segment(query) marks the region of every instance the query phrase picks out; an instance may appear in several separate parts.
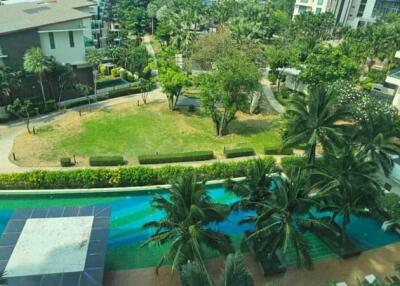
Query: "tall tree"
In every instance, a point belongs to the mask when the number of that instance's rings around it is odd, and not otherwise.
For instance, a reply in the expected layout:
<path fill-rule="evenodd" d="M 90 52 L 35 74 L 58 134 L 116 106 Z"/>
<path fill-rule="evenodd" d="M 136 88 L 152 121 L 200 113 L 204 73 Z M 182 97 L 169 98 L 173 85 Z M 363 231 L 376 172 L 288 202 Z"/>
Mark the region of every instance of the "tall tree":
<path fill-rule="evenodd" d="M 318 192 L 319 197 L 325 198 L 322 209 L 332 211 L 332 222 L 338 215 L 342 215 L 341 229 L 343 241 L 345 238 L 346 230 L 346 226 L 350 223 L 351 215 L 362 215 L 367 213 L 365 208 L 374 208 L 377 195 L 381 193 L 381 188 L 375 176 L 377 169 L 377 164 L 369 160 L 367 154 L 362 151 L 353 149 L 350 146 L 343 149 L 329 154 L 326 158 L 329 162 L 331 167 L 314 172 L 314 174 L 318 180 L 314 187 Z"/>
<path fill-rule="evenodd" d="M 263 202 L 272 195 L 270 191 L 274 183 L 274 175 L 278 170 L 275 165 L 273 161 L 266 161 L 262 159 L 256 159 L 250 168 L 246 177 L 243 181 L 238 181 L 228 180 L 226 184 L 228 190 L 240 197 L 240 199 L 237 203 L 233 205 L 235 209 L 238 207 L 240 208 L 257 209 L 257 202 Z"/>
<path fill-rule="evenodd" d="M 331 83 L 341 79 L 352 80 L 358 80 L 360 73 L 360 68 L 352 59 L 343 54 L 342 50 L 339 48 L 327 47 L 319 45 L 308 55 L 300 74 L 299 79 L 310 86 L 314 86 L 323 83 Z"/>
<path fill-rule="evenodd" d="M 321 144 L 324 150 L 330 149 L 334 146 L 340 144 L 343 131 L 346 126 L 342 124 L 338 124 L 339 120 L 345 119 L 348 114 L 347 110 L 339 104 L 335 95 L 332 91 L 322 87 L 312 89 L 310 93 L 303 98 L 299 97 L 291 100 L 288 105 L 286 113 L 287 117 L 287 133 L 284 142 L 284 147 L 297 146 L 301 144 L 306 144 L 306 152 L 309 165 L 315 165 L 316 149 L 318 144 Z"/>
<path fill-rule="evenodd" d="M 46 96 L 43 83 L 43 78 L 45 74 L 49 68 L 49 58 L 45 56 L 45 55 L 41 48 L 35 47 L 26 51 L 25 55 L 24 53 L 23 64 L 24 70 L 37 76 L 39 85 L 40 85 L 43 101 L 45 106 L 47 110 L 47 103 Z"/>
<path fill-rule="evenodd" d="M 231 253 L 233 249 L 231 242 L 228 236 L 207 227 L 210 223 L 223 221 L 229 213 L 229 206 L 212 203 L 205 188 L 205 184 L 197 182 L 197 178 L 193 173 L 176 178 L 171 181 L 171 187 L 168 191 L 169 197 L 161 196 L 155 197 L 152 201 L 152 206 L 156 209 L 163 211 L 165 213 L 165 217 L 159 220 L 150 222 L 144 225 L 145 228 L 156 229 L 155 233 L 143 245 L 143 246 L 155 243 L 163 245 L 167 243 L 171 243 L 168 250 L 163 254 L 158 267 L 167 261 L 172 261 L 172 271 L 180 267 L 190 261 L 197 262 L 204 269 L 202 246 L 206 246 L 219 252 L 224 255 Z"/>
<path fill-rule="evenodd" d="M 235 254 L 230 254 L 226 257 L 224 267 L 222 272 L 217 283 L 210 284 L 207 280 L 207 276 L 202 267 L 196 263 L 189 263 L 183 266 L 182 269 L 181 281 L 183 286 L 211 286 L 215 285 L 228 286 L 253 286 L 254 282 L 250 272 L 246 269 L 245 260 L 241 253 L 233 253 Z"/>
<path fill-rule="evenodd" d="M 8 102 L 11 96 L 13 90 L 17 89 L 21 84 L 21 73 L 17 71 L 12 71 L 11 68 L 7 67 L 0 67 L 0 101 L 4 104 Z"/>
<path fill-rule="evenodd" d="M 99 69 L 99 67 L 102 62 L 104 58 L 104 56 L 103 52 L 97 49 L 89 49 L 86 54 L 86 60 L 88 63 L 92 65 L 93 70 L 93 74 L 94 92 L 96 99 L 97 97 L 97 77 Z"/>
<path fill-rule="evenodd" d="M 294 250 L 296 257 L 297 266 L 308 268 L 312 267 L 312 258 L 309 252 L 309 246 L 304 236 L 304 229 L 308 229 L 311 226 L 319 228 L 328 228 L 327 224 L 317 219 L 312 218 L 306 215 L 309 208 L 316 205 L 316 201 L 312 200 L 311 189 L 308 183 L 308 174 L 303 170 L 299 169 L 295 169 L 288 177 L 282 176 L 279 182 L 279 186 L 274 192 L 272 198 L 259 204 L 258 214 L 244 221 L 245 222 L 255 222 L 256 226 L 256 230 L 249 238 L 255 237 L 260 238 L 263 242 L 260 250 L 272 257 L 278 249 L 286 258 L 290 249 Z"/>
<path fill-rule="evenodd" d="M 260 76 L 256 66 L 242 53 L 238 53 L 230 57 L 225 57 L 218 60 L 215 64 L 215 70 L 210 74 L 205 75 L 200 79 L 201 93 L 201 102 L 204 109 L 211 117 L 214 124 L 215 131 L 217 136 L 225 136 L 228 132 L 228 126 L 235 118 L 236 113 L 248 106 L 253 93 L 260 91 L 261 87 L 259 82 Z"/>
<path fill-rule="evenodd" d="M 165 70 L 163 70 L 159 77 L 163 92 L 165 93 L 167 97 L 170 110 L 174 110 L 178 102 L 179 98 L 182 93 L 182 90 L 185 84 L 185 76 L 176 66 L 175 68 L 168 68 Z"/>
<path fill-rule="evenodd" d="M 30 126 L 30 115 L 33 110 L 32 109 L 32 103 L 28 100 L 21 100 L 18 98 L 12 102 L 12 104 L 7 105 L 6 111 L 10 113 L 25 121 L 26 126 L 28 133 L 31 133 Z"/>

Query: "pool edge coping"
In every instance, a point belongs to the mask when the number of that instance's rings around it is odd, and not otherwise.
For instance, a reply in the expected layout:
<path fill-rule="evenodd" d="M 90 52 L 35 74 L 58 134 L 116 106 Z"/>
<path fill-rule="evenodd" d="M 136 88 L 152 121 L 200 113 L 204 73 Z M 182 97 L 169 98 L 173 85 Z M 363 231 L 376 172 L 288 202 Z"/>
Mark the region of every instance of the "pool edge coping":
<path fill-rule="evenodd" d="M 172 186 L 169 184 L 165 184 L 163 185 L 137 186 L 127 187 L 98 188 L 89 188 L 67 189 L 42 189 L 20 190 L 0 190 L 0 197 L 8 195 L 46 195 L 52 195 L 85 194 L 96 194 L 107 193 L 111 194 L 124 193 L 128 193 L 157 191 L 170 188 Z M 227 179 L 221 179 L 217 180 L 211 180 L 204 183 L 208 186 L 223 184 Z M 239 177 L 237 178 L 232 178 L 232 180 L 237 181 L 241 181 L 245 179 L 245 177 Z"/>

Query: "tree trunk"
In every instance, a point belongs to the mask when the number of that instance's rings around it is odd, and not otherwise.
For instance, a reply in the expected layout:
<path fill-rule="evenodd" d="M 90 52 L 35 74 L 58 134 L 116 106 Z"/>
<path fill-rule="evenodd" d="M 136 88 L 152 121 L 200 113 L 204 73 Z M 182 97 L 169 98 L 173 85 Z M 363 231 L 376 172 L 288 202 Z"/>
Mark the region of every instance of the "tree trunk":
<path fill-rule="evenodd" d="M 29 112 L 26 112 L 26 117 L 25 119 L 26 123 L 26 127 L 29 134 L 31 133 L 30 126 L 30 119 Z"/>
<path fill-rule="evenodd" d="M 40 86 L 43 100 L 45 108 L 46 108 L 46 112 L 47 110 L 47 102 L 45 93 L 43 83 L 43 79 L 41 75 L 39 77 L 39 81 L 38 81 Z"/>
<path fill-rule="evenodd" d="M 152 31 L 152 35 L 154 35 L 154 17 L 152 17 L 152 23 L 151 27 Z"/>
<path fill-rule="evenodd" d="M 316 143 L 315 143 L 311 146 L 308 160 L 308 165 L 311 166 L 315 166 L 316 149 Z"/>
<path fill-rule="evenodd" d="M 342 244 L 344 244 L 346 240 L 345 241 L 346 229 L 346 221 L 345 216 L 343 216 L 342 225 L 342 230 L 341 234 L 342 238 Z"/>

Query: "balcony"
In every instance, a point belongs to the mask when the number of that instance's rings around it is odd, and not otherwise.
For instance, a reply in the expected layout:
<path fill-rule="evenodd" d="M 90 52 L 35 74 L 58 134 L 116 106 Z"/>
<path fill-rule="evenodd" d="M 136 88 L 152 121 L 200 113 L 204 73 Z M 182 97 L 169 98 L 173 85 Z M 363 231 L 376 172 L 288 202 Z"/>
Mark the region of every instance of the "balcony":
<path fill-rule="evenodd" d="M 387 75 L 386 82 L 390 84 L 396 85 L 396 86 L 400 87 L 400 68 L 398 68 L 392 71 Z"/>

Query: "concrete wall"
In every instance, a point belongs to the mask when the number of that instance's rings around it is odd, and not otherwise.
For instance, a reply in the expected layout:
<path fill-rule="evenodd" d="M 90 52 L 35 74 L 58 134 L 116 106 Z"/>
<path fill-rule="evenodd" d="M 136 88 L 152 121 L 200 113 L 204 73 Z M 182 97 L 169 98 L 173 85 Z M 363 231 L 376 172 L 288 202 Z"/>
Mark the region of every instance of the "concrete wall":
<path fill-rule="evenodd" d="M 15 68 L 21 68 L 23 63 L 23 56 L 27 50 L 33 47 L 40 47 L 40 41 L 39 36 L 36 30 L 32 29 L 15 33 L 6 34 L 0 36 L 0 45 L 2 50 L 2 54 L 8 56 L 2 59 L 5 66 L 9 66 Z"/>
<path fill-rule="evenodd" d="M 77 65 L 85 63 L 85 54 L 84 37 L 85 29 L 87 29 L 83 20 L 77 20 L 68 22 L 45 26 L 40 28 L 39 31 L 40 41 L 41 47 L 46 55 L 55 57 L 56 60 L 62 64 L 69 63 L 73 65 Z M 54 35 L 55 49 L 51 49 L 50 42 L 50 38 L 49 34 L 51 31 Z M 74 47 L 70 47 L 69 31 L 73 31 L 74 39 Z"/>

